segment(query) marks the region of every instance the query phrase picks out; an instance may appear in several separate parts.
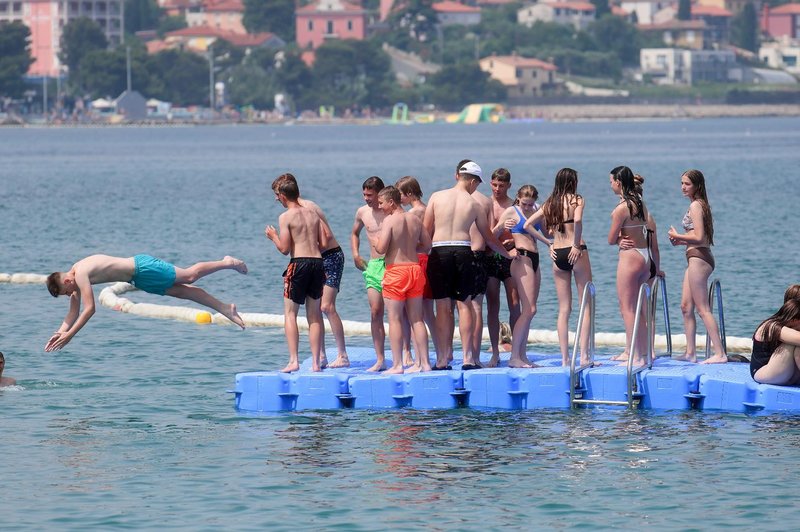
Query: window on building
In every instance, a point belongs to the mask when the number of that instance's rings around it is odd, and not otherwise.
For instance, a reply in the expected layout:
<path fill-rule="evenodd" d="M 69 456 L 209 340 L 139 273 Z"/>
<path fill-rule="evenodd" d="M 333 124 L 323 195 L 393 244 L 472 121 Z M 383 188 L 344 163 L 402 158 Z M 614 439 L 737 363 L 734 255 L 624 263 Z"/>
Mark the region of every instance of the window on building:
<path fill-rule="evenodd" d="M 686 38 L 687 42 L 692 43 L 696 42 L 695 41 L 695 32 L 692 30 L 688 30 L 686 33 Z"/>
<path fill-rule="evenodd" d="M 327 21 L 327 28 L 326 33 L 329 34 L 329 35 L 334 33 L 333 29 L 334 29 L 333 21 Z"/>
<path fill-rule="evenodd" d="M 521 79 L 523 76 L 522 70 L 520 68 L 516 68 L 515 71 L 515 77 L 519 79 Z"/>
<path fill-rule="evenodd" d="M 309 31 L 313 31 L 313 20 L 309 20 L 308 23 L 308 29 Z"/>
<path fill-rule="evenodd" d="M 353 24 L 352 20 L 348 20 L 347 25 L 348 32 L 353 30 Z"/>
<path fill-rule="evenodd" d="M 534 69 L 531 72 L 531 76 L 533 79 L 537 79 L 538 75 L 538 71 Z"/>
<path fill-rule="evenodd" d="M 8 3 L 6 2 L 0 2 L 0 13 L 6 13 L 8 10 Z"/>
<path fill-rule="evenodd" d="M 797 61 L 798 57 L 795 55 L 783 55 L 782 58 L 782 62 L 784 66 L 789 67 L 796 67 L 797 65 Z"/>
<path fill-rule="evenodd" d="M 13 13 L 20 13 L 22 10 L 22 2 L 14 2 L 12 5 L 12 9 Z"/>

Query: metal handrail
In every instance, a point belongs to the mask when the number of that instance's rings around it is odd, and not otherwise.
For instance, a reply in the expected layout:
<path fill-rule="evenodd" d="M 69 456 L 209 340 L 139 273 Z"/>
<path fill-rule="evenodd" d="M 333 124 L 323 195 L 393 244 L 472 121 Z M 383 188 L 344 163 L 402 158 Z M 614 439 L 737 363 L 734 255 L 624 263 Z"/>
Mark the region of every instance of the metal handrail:
<path fill-rule="evenodd" d="M 572 355 L 570 362 L 570 404 L 574 406 L 575 396 L 575 391 L 579 383 L 579 373 L 586 368 L 593 366 L 595 353 L 595 320 L 596 298 L 596 288 L 590 280 L 585 286 L 582 295 Z M 589 306 L 589 344 L 587 348 L 589 356 L 589 362 L 576 368 L 576 361 L 581 345 L 581 333 L 583 329 L 585 312 L 587 303 Z"/>
<path fill-rule="evenodd" d="M 718 312 L 719 332 L 723 350 L 727 354 L 727 347 L 725 327 L 723 301 L 721 284 L 719 279 L 715 279 L 710 285 L 708 293 L 708 301 L 710 309 L 713 315 L 714 306 L 713 304 L 715 294 L 717 302 Z M 710 339 L 708 331 L 706 331 L 705 358 L 709 358 L 711 346 L 710 345 Z"/>
<path fill-rule="evenodd" d="M 627 365 L 628 390 L 627 399 L 629 408 L 633 408 L 633 397 L 635 385 L 635 375 L 646 368 L 652 368 L 653 341 L 652 328 L 654 320 L 649 303 L 651 298 L 651 287 L 644 282 L 640 287 L 637 299 L 637 304 L 634 324 L 631 334 L 631 341 L 628 351 L 629 355 Z M 633 365 L 633 361 L 637 354 L 636 349 L 637 344 L 636 339 L 639 328 L 642 308 L 643 305 L 647 305 L 647 311 L 645 315 L 645 326 L 648 334 L 647 365 L 638 367 L 634 370 Z"/>
<path fill-rule="evenodd" d="M 668 298 L 665 279 L 663 275 L 658 275 L 652 289 L 651 300 L 651 313 L 653 318 L 652 327 L 652 336 L 654 336 L 656 331 L 656 319 L 658 304 L 658 296 L 660 291 L 663 295 L 662 310 L 664 319 L 667 351 L 662 353 L 656 353 L 653 350 L 653 359 L 662 356 L 671 358 L 673 351 L 671 329 L 671 324 L 669 310 Z M 651 346 L 652 344 L 654 350 L 654 337 Z"/>

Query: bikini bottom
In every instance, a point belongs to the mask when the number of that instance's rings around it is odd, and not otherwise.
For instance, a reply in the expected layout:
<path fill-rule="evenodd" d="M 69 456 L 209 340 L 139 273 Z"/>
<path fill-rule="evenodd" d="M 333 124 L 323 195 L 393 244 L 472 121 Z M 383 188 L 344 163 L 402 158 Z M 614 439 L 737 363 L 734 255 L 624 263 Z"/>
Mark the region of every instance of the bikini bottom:
<path fill-rule="evenodd" d="M 524 257 L 527 257 L 531 262 L 534 273 L 538 272 L 539 264 L 539 256 L 538 252 L 535 252 L 521 248 L 517 248 L 517 254 Z"/>
<path fill-rule="evenodd" d="M 707 263 L 711 266 L 712 270 L 715 268 L 715 261 L 712 253 L 709 247 L 697 247 L 695 248 L 687 249 L 686 252 L 687 264 L 692 257 L 701 259 Z"/>

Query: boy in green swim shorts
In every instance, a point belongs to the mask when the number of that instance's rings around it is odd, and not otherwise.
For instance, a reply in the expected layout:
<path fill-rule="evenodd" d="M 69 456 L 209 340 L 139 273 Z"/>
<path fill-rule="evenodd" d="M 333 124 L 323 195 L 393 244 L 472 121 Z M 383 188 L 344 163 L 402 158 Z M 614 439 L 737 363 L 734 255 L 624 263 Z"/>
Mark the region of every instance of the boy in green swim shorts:
<path fill-rule="evenodd" d="M 381 225 L 386 215 L 378 206 L 378 193 L 385 187 L 383 182 L 378 176 L 373 176 L 364 181 L 362 185 L 363 198 L 366 204 L 357 210 L 353 227 L 351 233 L 351 247 L 355 266 L 363 272 L 366 285 L 370 311 L 371 329 L 377 361 L 368 371 L 380 371 L 385 369 L 385 361 L 384 344 L 386 335 L 384 325 L 384 304 L 382 294 L 382 283 L 385 270 L 383 255 L 377 252 L 372 243 L 378 236 L 381 230 Z M 370 244 L 370 261 L 366 261 L 361 257 L 359 250 L 361 229 L 366 229 L 368 240 Z"/>
<path fill-rule="evenodd" d="M 52 296 L 66 295 L 70 296 L 69 310 L 62 324 L 46 343 L 45 351 L 54 351 L 63 348 L 91 318 L 95 311 L 95 300 L 92 285 L 113 282 L 130 282 L 143 291 L 159 295 L 167 295 L 196 302 L 215 310 L 242 328 L 244 323 L 234 304 L 222 303 L 202 289 L 191 285 L 197 280 L 222 269 L 233 269 L 243 274 L 247 274 L 247 266 L 241 260 L 228 256 L 219 261 L 201 262 L 184 269 L 148 255 L 123 258 L 97 254 L 76 262 L 68 272 L 54 272 L 47 277 L 47 288 Z"/>

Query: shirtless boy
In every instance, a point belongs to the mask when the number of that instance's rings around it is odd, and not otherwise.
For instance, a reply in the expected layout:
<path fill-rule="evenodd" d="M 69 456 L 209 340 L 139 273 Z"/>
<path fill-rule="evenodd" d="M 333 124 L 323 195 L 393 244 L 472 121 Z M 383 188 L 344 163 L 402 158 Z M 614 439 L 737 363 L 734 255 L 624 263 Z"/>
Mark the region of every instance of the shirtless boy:
<path fill-rule="evenodd" d="M 407 315 L 416 352 L 416 362 L 408 372 L 431 371 L 428 353 L 428 337 L 423 318 L 422 297 L 426 279 L 417 257 L 418 251 L 429 252 L 431 243 L 430 236 L 423 229 L 421 220 L 413 213 L 407 213 L 402 209 L 400 191 L 391 185 L 381 190 L 378 196 L 378 206 L 386 216 L 382 224 L 380 233 L 373 243 L 375 250 L 385 255 L 386 268 L 383 283 L 383 296 L 389 319 L 389 332 L 393 363 L 387 374 L 403 373 L 403 326 L 404 314 Z"/>
<path fill-rule="evenodd" d="M 140 255 L 124 258 L 98 254 L 79 260 L 68 272 L 54 272 L 47 277 L 47 288 L 52 296 L 66 295 L 70 296 L 69 310 L 61 326 L 46 343 L 45 352 L 60 350 L 76 335 L 95 313 L 95 300 L 92 285 L 113 282 L 130 282 L 145 292 L 190 300 L 213 309 L 244 329 L 245 325 L 234 304 L 224 304 L 193 283 L 199 279 L 220 270 L 233 269 L 243 274 L 247 274 L 247 266 L 241 260 L 228 256 L 219 261 L 201 262 L 184 269 L 148 255 Z"/>
<path fill-rule="evenodd" d="M 492 354 L 488 367 L 495 367 L 499 363 L 500 295 L 501 282 L 504 287 L 509 311 L 509 325 L 513 329 L 520 314 L 519 303 L 519 297 L 514 281 L 511 276 L 510 261 L 492 253 L 486 291 L 487 318 Z M 507 195 L 511 185 L 511 174 L 506 168 L 499 168 L 493 172 L 490 183 L 492 191 L 492 227 L 500 217 L 515 201 Z M 509 249 L 513 248 L 514 242 L 511 233 L 506 230 L 499 237 L 504 246 Z"/>
<path fill-rule="evenodd" d="M 367 294 L 370 310 L 371 331 L 377 359 L 375 364 L 367 371 L 380 371 L 385 369 L 385 355 L 384 351 L 385 333 L 383 318 L 384 314 L 384 304 L 382 294 L 382 284 L 385 268 L 385 263 L 383 255 L 377 252 L 372 243 L 378 235 L 383 221 L 386 215 L 378 206 L 378 193 L 385 187 L 383 182 L 378 176 L 373 176 L 364 181 L 362 188 L 363 197 L 366 204 L 357 210 L 351 233 L 351 248 L 355 265 L 363 274 L 367 290 Z M 361 257 L 359 250 L 361 229 L 366 229 L 370 250 L 370 258 L 368 262 Z"/>
<path fill-rule="evenodd" d="M 337 345 L 337 358 L 328 366 L 334 368 L 349 367 L 350 363 L 346 350 L 345 336 L 342 321 L 336 309 L 336 299 L 339 292 L 344 266 L 344 254 L 338 242 L 335 238 L 325 215 L 318 205 L 312 201 L 298 196 L 298 203 L 302 206 L 313 210 L 321 219 L 328 236 L 328 244 L 321 251 L 325 275 L 325 281 L 321 303 L 322 313 L 327 317 Z M 272 185 L 272 190 L 277 194 L 277 188 L 284 179 L 296 182 L 296 178 L 289 172 L 276 178 Z M 327 365 L 324 333 L 321 348 L 321 366 L 324 370 Z"/>
<path fill-rule="evenodd" d="M 421 188 L 417 179 L 411 176 L 406 176 L 397 181 L 395 186 L 400 191 L 401 201 L 401 205 L 411 207 L 407 212 L 418 217 L 421 223 L 423 221 L 425 211 L 427 206 L 421 199 L 423 195 Z M 435 350 L 438 351 L 436 334 L 435 317 L 432 294 L 429 282 L 427 280 L 427 275 L 428 251 L 424 252 L 418 249 L 417 257 L 425 279 L 425 285 L 423 291 L 423 317 L 429 331 L 429 335 L 433 344 Z"/>
<path fill-rule="evenodd" d="M 0 387 L 7 386 L 11 386 L 16 384 L 16 379 L 9 377 L 4 377 L 2 376 L 5 366 L 5 360 L 4 356 L 2 352 L 0 352 Z"/>
<path fill-rule="evenodd" d="M 321 371 L 321 347 L 324 330 L 321 311 L 321 300 L 325 278 L 323 261 L 320 249 L 324 249 L 328 242 L 327 235 L 320 217 L 314 210 L 300 206 L 299 191 L 296 181 L 284 180 L 277 186 L 276 199 L 287 210 L 279 216 L 279 231 L 269 224 L 264 233 L 275 245 L 279 252 L 290 255 L 291 260 L 284 274 L 284 325 L 289 354 L 289 363 L 281 371 L 286 373 L 300 370 L 298 354 L 299 334 L 297 323 L 297 314 L 300 306 L 306 304 L 306 315 L 309 327 L 309 342 L 312 353 L 312 370 L 316 372 Z"/>
<path fill-rule="evenodd" d="M 437 335 L 441 351 L 437 353 L 436 369 L 447 369 L 448 360 L 452 357 L 454 322 L 452 302 L 455 298 L 459 314 L 459 327 L 464 354 L 462 370 L 481 368 L 474 340 L 474 310 L 471 303 L 474 284 L 475 271 L 470 239 L 470 227 L 475 224 L 488 246 L 510 260 L 516 253 L 507 251 L 491 231 L 488 223 L 477 203 L 471 195 L 480 183 L 482 171 L 475 162 L 467 162 L 459 169 L 458 180 L 452 188 L 434 193 L 431 197 L 424 218 L 424 227 L 432 236 L 432 249 L 429 259 L 427 272 L 436 304 Z"/>

